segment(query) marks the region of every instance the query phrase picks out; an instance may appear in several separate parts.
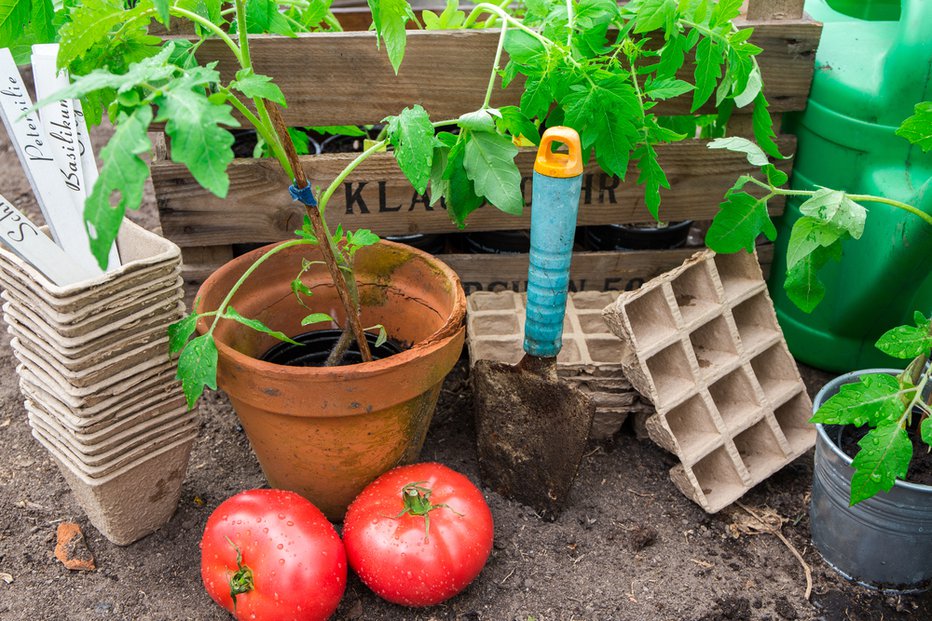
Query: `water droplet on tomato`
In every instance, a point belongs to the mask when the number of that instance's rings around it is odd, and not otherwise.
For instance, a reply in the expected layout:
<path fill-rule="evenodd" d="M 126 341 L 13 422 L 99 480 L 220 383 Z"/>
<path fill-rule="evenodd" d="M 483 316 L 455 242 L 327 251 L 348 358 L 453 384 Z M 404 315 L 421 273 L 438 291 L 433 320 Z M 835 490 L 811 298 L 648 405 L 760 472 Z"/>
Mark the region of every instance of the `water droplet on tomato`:
<path fill-rule="evenodd" d="M 278 519 L 282 520 L 286 519 L 286 515 L 283 513 L 279 513 L 278 515 Z"/>
<path fill-rule="evenodd" d="M 267 534 L 269 532 L 269 528 L 268 527 L 264 527 L 266 528 L 263 528 L 263 533 Z"/>
<path fill-rule="evenodd" d="M 286 561 L 284 560 L 286 559 L 282 558 L 278 560 L 280 565 L 284 565 Z"/>
<path fill-rule="evenodd" d="M 277 545 L 277 549 L 282 550 L 284 546 L 284 545 L 280 543 L 280 544 Z"/>

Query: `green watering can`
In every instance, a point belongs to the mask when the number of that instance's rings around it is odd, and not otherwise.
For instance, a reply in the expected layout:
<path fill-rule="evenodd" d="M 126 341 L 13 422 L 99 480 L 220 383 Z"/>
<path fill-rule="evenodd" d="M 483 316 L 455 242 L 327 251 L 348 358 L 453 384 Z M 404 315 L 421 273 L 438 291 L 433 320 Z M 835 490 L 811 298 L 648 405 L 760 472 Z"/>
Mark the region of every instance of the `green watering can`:
<path fill-rule="evenodd" d="M 906 117 L 912 115 L 915 103 L 932 99 L 932 0 L 807 0 L 805 10 L 824 24 L 808 106 L 804 112 L 786 116 L 783 129 L 798 136 L 792 188 L 810 190 L 823 186 L 859 194 L 869 194 L 900 200 L 932 214 L 932 156 L 893 133 Z M 873 367 L 903 366 L 872 347 L 877 338 L 889 328 L 912 321 L 913 310 L 932 310 L 932 227 L 916 216 L 884 205 L 869 202 L 867 224 L 862 239 L 845 241 L 841 264 L 831 262 L 819 273 L 826 286 L 826 297 L 811 315 L 798 310 L 782 290 L 786 272 L 786 248 L 793 223 L 800 217 L 800 199 L 788 200 L 785 215 L 777 222 L 779 231 L 770 286 L 777 313 L 791 351 L 797 359 L 816 367 L 840 372 Z"/>

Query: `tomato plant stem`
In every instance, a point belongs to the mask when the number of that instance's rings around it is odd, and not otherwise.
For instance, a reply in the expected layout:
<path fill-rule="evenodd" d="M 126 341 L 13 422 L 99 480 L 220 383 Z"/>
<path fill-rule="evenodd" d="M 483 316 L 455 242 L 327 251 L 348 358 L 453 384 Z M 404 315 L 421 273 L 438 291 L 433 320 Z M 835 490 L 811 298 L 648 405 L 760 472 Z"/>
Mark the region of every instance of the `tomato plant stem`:
<path fill-rule="evenodd" d="M 228 306 L 238 290 L 242 285 L 263 263 L 276 254 L 288 248 L 300 245 L 314 245 L 315 242 L 307 239 L 294 239 L 283 243 L 265 253 L 249 266 L 232 287 L 215 311 L 215 316 L 207 334 L 212 334 Z"/>
<path fill-rule="evenodd" d="M 503 22 L 494 60 L 493 66 L 484 100 L 482 105 L 482 109 L 488 108 L 490 103 L 493 90 L 500 66 L 500 62 L 506 36 L 508 27 L 507 22 Z"/>

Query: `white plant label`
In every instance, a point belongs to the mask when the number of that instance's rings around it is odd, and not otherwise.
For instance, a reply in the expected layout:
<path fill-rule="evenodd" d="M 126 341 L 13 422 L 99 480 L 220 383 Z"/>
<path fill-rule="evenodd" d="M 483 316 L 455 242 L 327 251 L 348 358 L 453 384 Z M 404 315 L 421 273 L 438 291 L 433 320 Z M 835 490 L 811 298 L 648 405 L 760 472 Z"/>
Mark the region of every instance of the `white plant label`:
<path fill-rule="evenodd" d="M 102 272 L 91 254 L 87 232 L 81 215 L 74 210 L 70 192 L 60 181 L 61 174 L 55 160 L 54 152 L 55 146 L 50 143 L 35 112 L 24 115 L 33 105 L 9 49 L 1 48 L 0 53 L 0 114 L 54 239 L 70 258 L 91 274 L 98 274 Z"/>
<path fill-rule="evenodd" d="M 91 278 L 95 275 L 83 269 L 58 246 L 35 226 L 29 219 L 2 196 L 0 196 L 0 241 L 15 254 L 32 265 L 56 285 L 65 286 Z"/>
<path fill-rule="evenodd" d="M 60 100 L 46 105 L 39 110 L 39 116 L 49 141 L 54 147 L 53 154 L 61 176 L 61 181 L 72 197 L 74 209 L 83 218 L 85 200 L 97 178 L 97 168 L 82 112 L 79 116 L 80 104 L 73 100 Z M 66 71 L 58 72 L 57 65 L 58 44 L 41 44 L 32 46 L 32 61 L 37 100 L 42 101 L 70 84 Z M 110 251 L 107 271 L 117 268 L 121 264 L 115 244 Z M 86 170 L 85 165 L 93 163 L 91 171 Z"/>

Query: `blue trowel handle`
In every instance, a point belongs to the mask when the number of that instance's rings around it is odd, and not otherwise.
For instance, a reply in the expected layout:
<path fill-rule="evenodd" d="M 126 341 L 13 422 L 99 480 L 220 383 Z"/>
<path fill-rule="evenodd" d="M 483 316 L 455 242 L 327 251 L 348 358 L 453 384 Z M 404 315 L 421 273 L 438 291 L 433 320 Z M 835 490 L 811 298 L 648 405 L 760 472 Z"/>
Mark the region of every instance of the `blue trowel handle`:
<path fill-rule="evenodd" d="M 531 213 L 531 240 L 524 349 L 529 355 L 537 357 L 556 357 L 562 346 L 562 336 L 570 269 L 582 178 L 582 156 L 579 136 L 575 130 L 567 127 L 554 127 L 546 130 L 541 141 L 534 167 Z M 568 153 L 553 153 L 553 142 L 567 145 Z"/>

